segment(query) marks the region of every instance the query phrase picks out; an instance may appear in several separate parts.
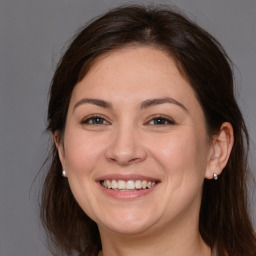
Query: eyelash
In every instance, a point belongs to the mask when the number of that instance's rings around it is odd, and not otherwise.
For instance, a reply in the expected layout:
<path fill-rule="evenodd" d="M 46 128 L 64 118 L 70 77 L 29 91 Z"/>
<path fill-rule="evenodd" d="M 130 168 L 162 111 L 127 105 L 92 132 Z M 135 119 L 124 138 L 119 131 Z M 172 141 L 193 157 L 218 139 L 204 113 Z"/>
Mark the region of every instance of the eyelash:
<path fill-rule="evenodd" d="M 105 125 L 110 123 L 107 121 L 106 120 L 104 117 L 97 115 L 93 115 L 95 116 L 91 116 L 81 121 L 83 122 L 80 123 L 84 124 L 93 125 Z M 98 120 L 100 120 L 104 122 L 107 122 L 105 123 L 95 123 L 96 120 L 100 121 Z"/>
<path fill-rule="evenodd" d="M 149 121 L 145 123 L 151 125 L 160 126 L 174 125 L 176 124 L 175 121 L 169 118 L 163 117 L 165 116 L 157 115 L 159 116 L 155 116 L 149 120 Z M 91 116 L 83 120 L 82 120 L 81 124 L 94 125 L 106 125 L 110 124 L 105 118 L 99 115 L 93 115 L 95 116 Z M 155 123 L 151 124 L 149 124 L 153 121 Z M 160 123 L 156 123 L 159 121 L 160 121 Z M 100 123 L 95 123 L 98 122 L 99 122 L 100 120 Z"/>
<path fill-rule="evenodd" d="M 150 121 L 146 122 L 150 125 L 161 126 L 171 125 L 175 125 L 176 124 L 175 121 L 169 118 L 163 117 L 165 116 L 157 115 L 159 116 L 154 116 L 154 117 L 150 119 Z M 158 121 L 163 122 L 164 120 L 164 123 L 155 123 L 155 121 Z M 154 121 L 154 124 L 150 124 L 150 122 L 151 122 Z"/>

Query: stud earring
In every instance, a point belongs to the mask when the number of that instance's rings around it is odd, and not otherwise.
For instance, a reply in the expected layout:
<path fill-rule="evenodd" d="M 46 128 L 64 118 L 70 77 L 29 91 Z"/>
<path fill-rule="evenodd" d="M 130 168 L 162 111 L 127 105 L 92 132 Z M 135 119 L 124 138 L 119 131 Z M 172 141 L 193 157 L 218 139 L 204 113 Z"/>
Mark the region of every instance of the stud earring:
<path fill-rule="evenodd" d="M 64 170 L 62 172 L 62 176 L 65 177 L 66 177 L 67 172 Z"/>
<path fill-rule="evenodd" d="M 218 176 L 215 172 L 213 175 L 214 180 L 218 180 Z"/>

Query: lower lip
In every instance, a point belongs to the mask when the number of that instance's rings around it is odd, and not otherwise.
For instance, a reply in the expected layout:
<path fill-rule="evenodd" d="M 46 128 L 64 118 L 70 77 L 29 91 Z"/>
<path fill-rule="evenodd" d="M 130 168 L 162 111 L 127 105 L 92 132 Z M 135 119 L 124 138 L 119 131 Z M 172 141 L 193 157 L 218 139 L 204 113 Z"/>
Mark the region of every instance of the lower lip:
<path fill-rule="evenodd" d="M 159 185 L 157 184 L 152 187 L 148 189 L 132 190 L 124 191 L 109 189 L 106 188 L 101 185 L 99 181 L 98 183 L 102 191 L 109 196 L 114 198 L 117 199 L 136 199 L 147 195 L 153 191 L 153 190 Z"/>

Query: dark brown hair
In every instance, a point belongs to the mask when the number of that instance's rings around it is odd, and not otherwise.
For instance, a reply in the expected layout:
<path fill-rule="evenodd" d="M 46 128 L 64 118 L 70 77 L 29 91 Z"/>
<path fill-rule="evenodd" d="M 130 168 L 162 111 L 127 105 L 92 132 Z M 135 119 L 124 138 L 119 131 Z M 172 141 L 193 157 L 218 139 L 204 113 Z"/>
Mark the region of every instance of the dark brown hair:
<path fill-rule="evenodd" d="M 51 87 L 48 114 L 48 130 L 52 133 L 58 131 L 61 135 L 65 128 L 65 122 L 71 94 L 77 82 L 83 78 L 91 67 L 98 56 L 116 49 L 131 45 L 145 45 L 159 48 L 169 54 L 176 62 L 181 73 L 193 88 L 204 112 L 208 132 L 210 136 L 217 134 L 223 122 L 228 122 L 232 124 L 234 131 L 234 145 L 229 160 L 218 181 L 205 180 L 199 219 L 199 231 L 205 242 L 211 247 L 217 245 L 218 255 L 222 256 L 226 253 L 231 256 L 256 256 L 256 242 L 255 233 L 248 216 L 246 188 L 246 181 L 249 171 L 247 161 L 248 135 L 244 121 L 234 96 L 233 81 L 233 75 L 229 59 L 222 47 L 213 37 L 179 12 L 169 7 L 124 6 L 110 11 L 97 19 L 81 30 L 75 38 L 60 61 L 53 78 Z M 62 177 L 62 168 L 54 142 L 51 151 L 51 165 L 47 174 L 42 192 L 41 213 L 41 219 L 55 248 L 70 254 L 74 251 L 83 252 L 87 255 L 96 255 L 101 248 L 101 244 L 97 225 L 84 213 L 76 202 L 70 190 L 67 179 Z"/>

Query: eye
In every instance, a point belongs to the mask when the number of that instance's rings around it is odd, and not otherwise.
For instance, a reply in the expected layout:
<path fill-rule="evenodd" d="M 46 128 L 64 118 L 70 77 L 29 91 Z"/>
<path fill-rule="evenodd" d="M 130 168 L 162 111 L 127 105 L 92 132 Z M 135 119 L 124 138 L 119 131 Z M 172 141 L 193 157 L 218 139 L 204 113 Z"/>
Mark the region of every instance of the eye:
<path fill-rule="evenodd" d="M 104 119 L 106 118 L 104 118 L 100 116 L 91 116 L 83 120 L 82 121 L 81 123 L 83 124 L 96 125 L 107 125 L 110 123 Z"/>
<path fill-rule="evenodd" d="M 155 117 L 148 122 L 149 125 L 174 125 L 176 124 L 172 119 L 161 116 L 156 116 L 158 117 Z"/>

